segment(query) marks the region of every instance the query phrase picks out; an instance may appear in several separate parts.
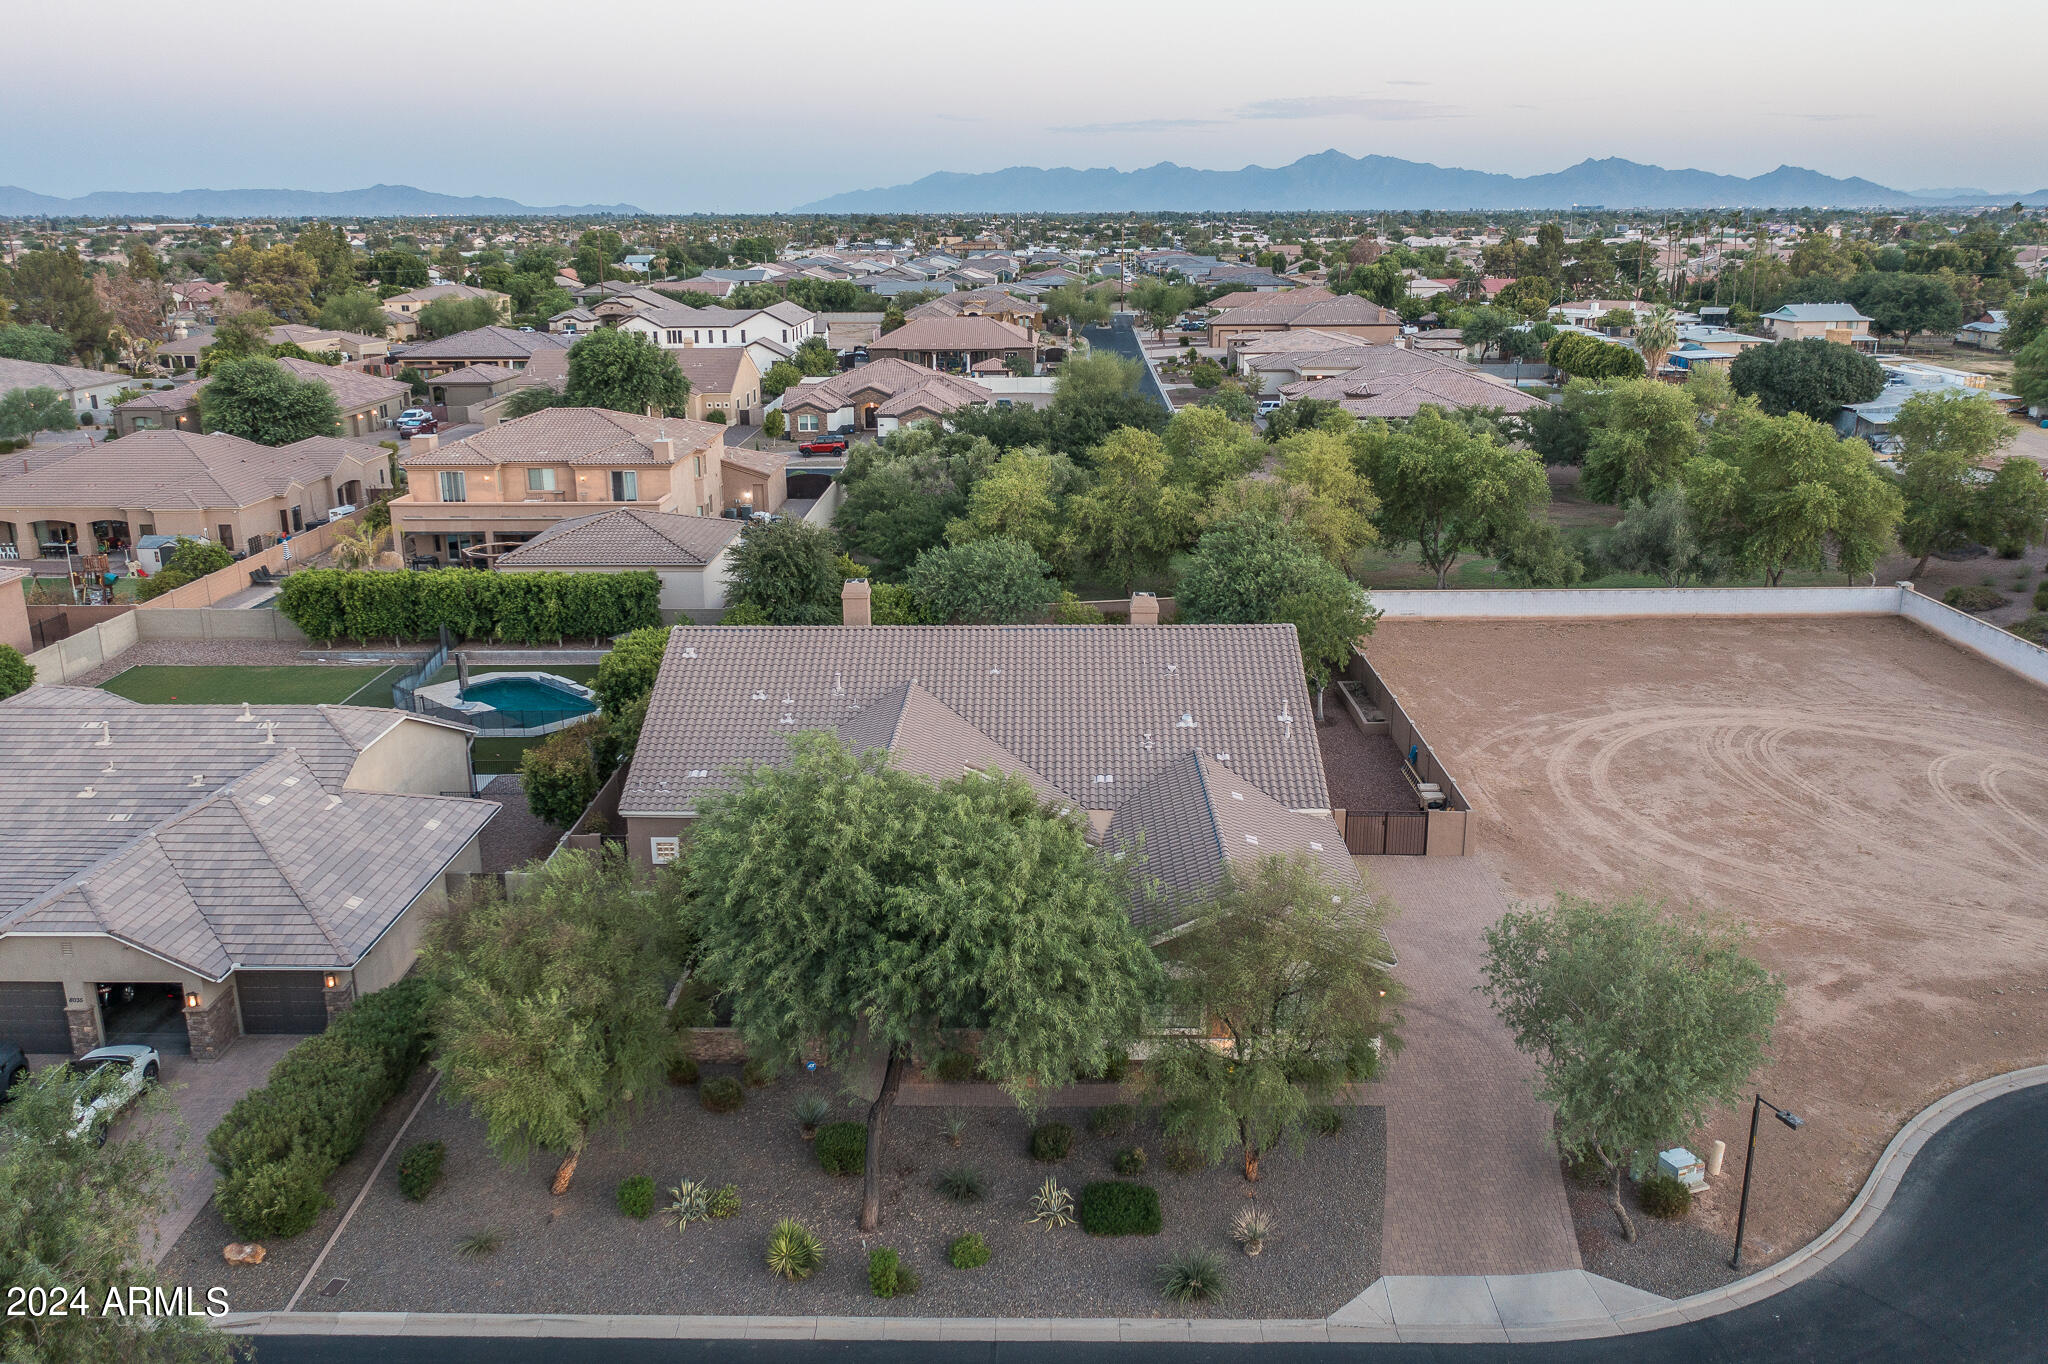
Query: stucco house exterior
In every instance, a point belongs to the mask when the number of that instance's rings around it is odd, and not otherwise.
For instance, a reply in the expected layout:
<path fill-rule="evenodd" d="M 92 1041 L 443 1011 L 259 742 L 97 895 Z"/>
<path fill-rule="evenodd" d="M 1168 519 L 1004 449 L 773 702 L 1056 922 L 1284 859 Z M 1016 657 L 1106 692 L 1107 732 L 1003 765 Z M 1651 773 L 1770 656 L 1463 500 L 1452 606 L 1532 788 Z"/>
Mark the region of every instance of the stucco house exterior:
<path fill-rule="evenodd" d="M 41 387 L 53 389 L 66 398 L 78 420 L 86 424 L 104 424 L 110 420 L 115 397 L 124 389 L 133 387 L 136 381 L 128 376 L 97 371 L 69 365 L 48 364 L 0 357 L 0 397 L 17 390 Z"/>
<path fill-rule="evenodd" d="M 749 347 L 701 347 L 691 346 L 672 352 L 690 385 L 687 413 L 692 420 L 711 420 L 711 412 L 723 413 L 726 423 L 744 425 L 759 421 L 762 405 L 761 382 L 762 371 Z"/>
<path fill-rule="evenodd" d="M 12 854 L 0 862 L 0 1033 L 32 1052 L 80 1053 L 107 1042 L 137 1040 L 211 1060 L 245 1033 L 316 1033 L 354 999 L 394 982 L 412 965 L 423 926 L 446 903 L 448 875 L 481 871 L 477 837 L 499 807 L 471 797 L 470 730 L 401 711 L 338 706 L 149 706 L 93 688 L 37 687 L 0 705 L 0 841 Z"/>
<path fill-rule="evenodd" d="M 656 418 L 595 408 L 555 407 L 498 424 L 475 435 L 442 446 L 435 435 L 415 436 L 401 462 L 408 475 L 408 492 L 389 503 L 395 539 L 407 556 L 433 555 L 445 563 L 489 561 L 559 523 L 622 506 L 715 518 L 725 505 L 722 489 L 725 426 L 679 418 Z"/>
<path fill-rule="evenodd" d="M 0 543 L 14 545 L 22 557 L 32 557 L 39 546 L 62 542 L 82 553 L 132 545 L 144 534 L 186 535 L 254 553 L 305 527 L 323 522 L 331 507 L 364 504 L 392 486 L 387 452 L 375 446 L 322 437 L 270 448 L 227 434 L 145 429 L 118 440 L 87 446 L 11 475 L 9 460 L 0 456 Z"/>
<path fill-rule="evenodd" d="M 1271 333 L 1307 329 L 1344 335 L 1366 344 L 1390 344 L 1399 340 L 1402 324 L 1400 315 L 1365 298 L 1349 295 L 1319 300 L 1293 298 L 1285 292 L 1268 295 L 1269 300 L 1222 312 L 1209 320 L 1207 344 L 1212 348 L 1234 350 L 1243 340 Z"/>
<path fill-rule="evenodd" d="M 476 364 L 494 364 L 516 371 L 525 369 L 537 353 L 568 349 L 577 338 L 548 332 L 526 332 L 514 328 L 492 326 L 414 344 L 393 353 L 390 362 L 396 369 L 411 368 L 428 377 Z"/>
<path fill-rule="evenodd" d="M 1762 315 L 1761 323 L 1773 341 L 1824 339 L 1868 351 L 1875 350 L 1876 340 L 1869 331 L 1872 320 L 1848 303 L 1810 304 L 1786 304 L 1771 313 Z"/>
<path fill-rule="evenodd" d="M 659 605 L 666 622 L 723 609 L 730 567 L 730 551 L 737 543 L 746 523 L 734 518 L 685 515 L 636 507 L 616 508 L 556 524 L 498 558 L 496 568 L 506 573 L 541 571 L 596 572 L 652 571 L 660 583 Z"/>
<path fill-rule="evenodd" d="M 837 375 L 808 379 L 784 392 L 780 401 L 793 437 L 799 439 L 851 425 L 857 429 L 885 434 L 907 424 L 930 419 L 941 420 L 961 407 L 994 400 L 994 392 L 976 381 L 930 369 L 896 358 L 881 358 Z"/>
<path fill-rule="evenodd" d="M 385 429 L 410 403 L 410 390 L 407 383 L 354 369 L 286 356 L 275 362 L 296 378 L 322 383 L 334 396 L 338 412 L 337 436 L 363 436 Z M 123 437 L 139 430 L 200 430 L 199 394 L 212 379 L 208 378 L 173 388 L 152 391 L 121 405 L 114 412 L 114 427 Z"/>
<path fill-rule="evenodd" d="M 882 335 L 867 348 L 871 360 L 895 359 L 927 369 L 965 372 L 985 361 L 1004 363 L 1020 361 L 1028 373 L 1036 373 L 1040 347 L 1034 331 L 990 316 L 965 314 L 958 316 L 928 316 L 906 321 L 904 325 Z"/>

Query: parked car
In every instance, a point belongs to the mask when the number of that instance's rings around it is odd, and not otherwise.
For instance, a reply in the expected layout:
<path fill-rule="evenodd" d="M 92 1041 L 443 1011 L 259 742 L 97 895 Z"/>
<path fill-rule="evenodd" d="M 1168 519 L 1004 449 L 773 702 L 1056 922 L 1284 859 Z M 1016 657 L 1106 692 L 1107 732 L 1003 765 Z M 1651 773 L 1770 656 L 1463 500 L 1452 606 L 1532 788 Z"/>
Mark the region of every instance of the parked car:
<path fill-rule="evenodd" d="M 114 1118 L 160 1077 L 161 1059 L 155 1048 L 136 1044 L 118 1044 L 97 1048 L 68 1063 L 70 1071 L 84 1084 L 85 1092 L 74 1106 L 74 1137 L 89 1136 L 102 1145 Z"/>
<path fill-rule="evenodd" d="M 858 429 L 855 424 L 849 423 L 840 426 L 834 429 L 834 434 L 844 437 L 850 438 L 856 434 Z"/>
<path fill-rule="evenodd" d="M 394 427 L 407 434 L 428 434 L 437 431 L 438 424 L 433 412 L 423 409 L 411 408 L 403 411 L 393 421 Z"/>
<path fill-rule="evenodd" d="M 844 437 L 836 436 L 820 436 L 799 445 L 799 452 L 806 455 L 826 455 L 843 453 L 848 447 L 848 442 Z"/>
<path fill-rule="evenodd" d="M 1285 400 L 1278 398 L 1266 398 L 1259 401 L 1257 409 L 1259 416 L 1267 415 L 1285 405 Z"/>
<path fill-rule="evenodd" d="M 1206 321 L 1198 319 L 1183 319 L 1178 323 L 1180 331 L 1189 332 L 1207 331 L 1209 325 Z"/>
<path fill-rule="evenodd" d="M 0 1042 L 0 1102 L 6 1101 L 13 1086 L 17 1081 L 26 1079 L 31 1071 L 24 1050 L 17 1044 L 9 1042 Z"/>

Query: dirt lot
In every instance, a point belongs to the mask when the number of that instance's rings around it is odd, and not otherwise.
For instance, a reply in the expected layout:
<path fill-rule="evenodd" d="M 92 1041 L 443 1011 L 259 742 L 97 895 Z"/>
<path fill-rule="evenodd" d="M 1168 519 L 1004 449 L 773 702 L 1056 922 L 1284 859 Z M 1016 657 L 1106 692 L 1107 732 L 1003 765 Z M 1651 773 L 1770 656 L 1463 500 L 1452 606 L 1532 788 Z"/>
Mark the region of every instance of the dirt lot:
<path fill-rule="evenodd" d="M 1758 1077 L 1767 1095 L 1810 1120 L 1797 1135 L 1771 1124 L 1763 1137 L 1748 1241 L 1760 1264 L 1810 1240 L 1845 1208 L 1884 1145 L 1907 1117 L 1949 1089 L 2048 1057 L 2048 696 L 2029 684 L 1898 619 L 1851 618 L 1828 621 L 1382 622 L 1368 653 L 1476 804 L 1476 838 L 1522 896 L 1646 888 L 1741 915 L 1756 930 L 1760 955 L 1790 986 L 1770 1066 Z M 1719 1114 L 1699 1142 L 1728 1141 L 1727 1188 L 1739 1181 L 1747 1112 Z M 1700 1212 L 1709 1227 L 1732 1236 L 1733 1197 Z"/>

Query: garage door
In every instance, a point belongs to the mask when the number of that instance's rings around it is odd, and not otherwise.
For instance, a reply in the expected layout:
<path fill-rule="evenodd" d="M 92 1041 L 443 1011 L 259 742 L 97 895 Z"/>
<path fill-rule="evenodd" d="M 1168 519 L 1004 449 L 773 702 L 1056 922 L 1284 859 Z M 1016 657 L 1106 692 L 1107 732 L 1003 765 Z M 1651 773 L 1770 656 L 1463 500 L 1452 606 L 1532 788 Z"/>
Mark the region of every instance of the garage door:
<path fill-rule="evenodd" d="M 323 1032 L 328 1022 L 320 972 L 242 972 L 235 976 L 245 1034 L 295 1034 Z"/>
<path fill-rule="evenodd" d="M 72 1050 L 70 1032 L 65 1012 L 65 992 L 61 982 L 0 982 L 0 1040 L 19 1044 L 25 1052 L 69 1054 Z"/>

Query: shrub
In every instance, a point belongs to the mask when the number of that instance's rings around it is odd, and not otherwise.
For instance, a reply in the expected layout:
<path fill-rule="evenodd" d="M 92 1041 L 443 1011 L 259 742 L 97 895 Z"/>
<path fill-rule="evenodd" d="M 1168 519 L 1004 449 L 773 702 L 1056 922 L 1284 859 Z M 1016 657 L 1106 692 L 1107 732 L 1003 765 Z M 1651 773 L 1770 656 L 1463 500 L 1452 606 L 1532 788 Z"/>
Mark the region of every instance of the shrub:
<path fill-rule="evenodd" d="M 244 1240 L 290 1237 L 309 1228 L 327 1202 L 323 1181 L 358 1149 L 379 1111 L 404 1086 L 425 1053 L 433 985 L 416 976 L 361 998 L 323 1033 L 298 1044 L 277 1063 L 264 1086 L 240 1098 L 206 1138 L 209 1157 L 222 1176 L 216 1188 L 216 1203 L 231 1229 Z"/>
<path fill-rule="evenodd" d="M 1071 589 L 1062 592 L 1060 598 L 1052 604 L 1052 623 L 1070 625 L 1091 625 L 1104 623 L 1106 618 L 1101 610 L 1081 600 Z"/>
<path fill-rule="evenodd" d="M 1119 1180 L 1091 1183 L 1083 1188 L 1077 1203 L 1078 1221 L 1089 1234 L 1097 1236 L 1154 1235 L 1162 1229 L 1162 1217 L 1157 1192 L 1151 1186 Z"/>
<path fill-rule="evenodd" d="M 966 1233 L 951 1242 L 948 1249 L 948 1260 L 956 1269 L 973 1269 L 987 1264 L 990 1258 L 990 1252 L 984 1238 L 978 1233 Z"/>
<path fill-rule="evenodd" d="M 596 678 L 592 686 L 603 712 L 608 715 L 618 714 L 634 701 L 650 693 L 670 636 L 670 628 L 655 626 L 631 631 L 619 638 L 599 662 Z"/>
<path fill-rule="evenodd" d="M 1271 1235 L 1271 1220 L 1269 1214 L 1255 1205 L 1249 1205 L 1239 1211 L 1232 1222 L 1232 1238 L 1250 1254 L 1256 1254 Z"/>
<path fill-rule="evenodd" d="M 2031 615 L 2021 622 L 2011 627 L 2012 632 L 2022 638 L 2037 644 L 2048 645 L 2048 610 Z"/>
<path fill-rule="evenodd" d="M 1038 1191 L 1031 1196 L 1029 1203 L 1032 1213 L 1031 1222 L 1043 1225 L 1049 1229 L 1059 1229 L 1074 1223 L 1074 1202 L 1070 1193 L 1051 1178 L 1047 1178 Z"/>
<path fill-rule="evenodd" d="M 710 1193 L 702 1182 L 685 1180 L 670 1189 L 670 1203 L 664 1212 L 680 1233 L 692 1222 L 708 1220 L 710 1216 Z"/>
<path fill-rule="evenodd" d="M 958 1167 L 941 1176 L 936 1185 L 937 1191 L 954 1202 L 967 1203 L 980 1201 L 985 1195 L 985 1185 L 981 1173 L 971 1167 Z"/>
<path fill-rule="evenodd" d="M 758 1088 L 767 1086 L 775 1077 L 775 1067 L 767 1061 L 757 1058 L 749 1058 L 742 1067 L 742 1079 L 748 1087 Z"/>
<path fill-rule="evenodd" d="M 1198 1303 L 1222 1298 L 1226 1290 L 1226 1280 L 1222 1258 L 1213 1251 L 1197 1250 L 1178 1253 L 1161 1268 L 1161 1286 L 1163 1294 L 1170 1300 L 1184 1304 Z"/>
<path fill-rule="evenodd" d="M 828 1173 L 841 1176 L 859 1175 L 864 1171 L 866 1153 L 867 1133 L 865 1125 L 859 1122 L 847 1121 L 825 1125 L 819 1129 L 814 1143 L 820 1166 Z"/>
<path fill-rule="evenodd" d="M 2036 611 L 2048 612 L 2048 582 L 2045 582 L 2034 591 L 2032 606 Z"/>
<path fill-rule="evenodd" d="M 665 1070 L 669 1084 L 680 1086 L 687 1086 L 699 1083 L 699 1064 L 679 1044 L 671 1053 Z"/>
<path fill-rule="evenodd" d="M 740 1191 L 736 1185 L 728 1183 L 720 1187 L 709 1195 L 706 1205 L 706 1213 L 710 1219 L 722 1220 L 735 1216 L 743 1209 Z"/>
<path fill-rule="evenodd" d="M 135 597 L 138 602 L 147 602 L 194 581 L 191 575 L 167 567 L 137 585 Z"/>
<path fill-rule="evenodd" d="M 1960 586 L 1949 589 L 1943 596 L 1943 603 L 1967 612 L 1976 613 L 1992 610 L 2007 604 L 2010 599 L 1996 588 L 1988 586 Z"/>
<path fill-rule="evenodd" d="M 735 1111 L 742 1107 L 745 1101 L 744 1091 L 739 1081 L 730 1076 L 717 1076 L 702 1083 L 699 1088 L 700 1102 L 705 1109 L 714 1113 L 727 1113 Z"/>
<path fill-rule="evenodd" d="M 1147 1161 L 1146 1152 L 1140 1146 L 1130 1146 L 1119 1149 L 1113 1157 L 1112 1164 L 1116 1173 L 1122 1176 L 1134 1177 L 1143 1174 Z"/>
<path fill-rule="evenodd" d="M 26 690 L 35 680 L 34 670 L 19 651 L 10 646 L 0 644 L 0 699 L 5 699 Z"/>
<path fill-rule="evenodd" d="M 1064 1160 L 1070 1154 L 1073 1140 L 1073 1130 L 1067 1124 L 1056 1122 L 1046 1122 L 1035 1127 L 1030 1136 L 1029 1149 L 1033 1159 L 1042 1163 L 1054 1163 Z"/>
<path fill-rule="evenodd" d="M 785 1218 L 778 1222 L 771 1233 L 766 1253 L 766 1263 L 774 1274 L 798 1282 L 809 1277 L 824 1263 L 823 1245 L 819 1238 L 794 1219 Z"/>
<path fill-rule="evenodd" d="M 971 1053 L 955 1050 L 940 1053 L 929 1066 L 929 1073 L 934 1079 L 946 1083 L 959 1083 L 973 1081 L 983 1078 L 977 1058 Z"/>
<path fill-rule="evenodd" d="M 876 1298 L 888 1299 L 914 1292 L 917 1286 L 917 1276 L 907 1265 L 903 1264 L 897 1251 L 887 1247 L 879 1247 L 871 1250 L 869 1257 L 869 1279 L 871 1290 Z"/>
<path fill-rule="evenodd" d="M 624 1180 L 617 1186 L 616 1201 L 621 1212 L 636 1220 L 644 1220 L 654 1211 L 656 1186 L 652 1178 L 645 1175 L 635 1175 Z"/>
<path fill-rule="evenodd" d="M 1091 1111 L 1087 1124 L 1089 1131 L 1097 1136 L 1121 1136 L 1131 1131 L 1136 1126 L 1137 1112 L 1134 1106 L 1127 1104 L 1114 1104 L 1096 1108 Z"/>
<path fill-rule="evenodd" d="M 429 639 L 444 625 L 457 637 L 525 644 L 556 643 L 567 637 L 604 638 L 659 626 L 660 583 L 653 572 L 499 574 L 474 569 L 453 567 L 422 572 L 392 573 L 373 570 L 304 569 L 287 576 L 277 598 L 277 609 L 310 637 L 317 639 Z M 598 691 L 605 698 L 603 665 L 601 661 Z"/>
<path fill-rule="evenodd" d="M 401 1158 L 398 1171 L 399 1184 L 402 1195 L 412 1202 L 423 1202 L 441 1176 L 446 1152 L 445 1143 L 436 1140 L 416 1144 L 408 1149 Z"/>
<path fill-rule="evenodd" d="M 471 1232 L 458 1243 L 458 1253 L 469 1258 L 480 1258 L 492 1255 L 499 1249 L 503 1239 L 502 1233 L 492 1227 Z"/>
<path fill-rule="evenodd" d="M 1343 1114 L 1336 1105 L 1313 1105 L 1306 1117 L 1306 1125 L 1310 1131 L 1322 1136 L 1334 1136 L 1340 1131 L 1343 1123 Z"/>
<path fill-rule="evenodd" d="M 1177 1174 L 1192 1174 L 1207 1168 L 1208 1162 L 1198 1148 L 1187 1142 L 1170 1138 L 1163 1145 L 1163 1163 L 1168 1170 Z"/>
<path fill-rule="evenodd" d="M 520 758 L 520 778 L 530 813 L 562 830 L 572 828 L 597 795 L 600 779 L 590 740 L 598 726 L 588 722 L 549 734 L 539 743 L 526 748 Z"/>
<path fill-rule="evenodd" d="M 1661 1219 L 1676 1219 L 1685 1216 L 1691 1208 L 1692 1193 L 1689 1187 L 1675 1177 L 1660 1172 L 1651 1174 L 1639 1183 L 1637 1191 L 1638 1201 L 1644 1212 Z"/>
<path fill-rule="evenodd" d="M 794 1109 L 794 1115 L 805 1138 L 811 1139 L 819 1126 L 830 1113 L 830 1105 L 822 1096 L 808 1095 L 800 1099 Z"/>
<path fill-rule="evenodd" d="M 961 1146 L 968 1127 L 968 1121 L 965 1114 L 957 1110 L 949 1110 L 944 1116 L 942 1122 L 942 1131 L 951 1146 L 957 1148 Z"/>

